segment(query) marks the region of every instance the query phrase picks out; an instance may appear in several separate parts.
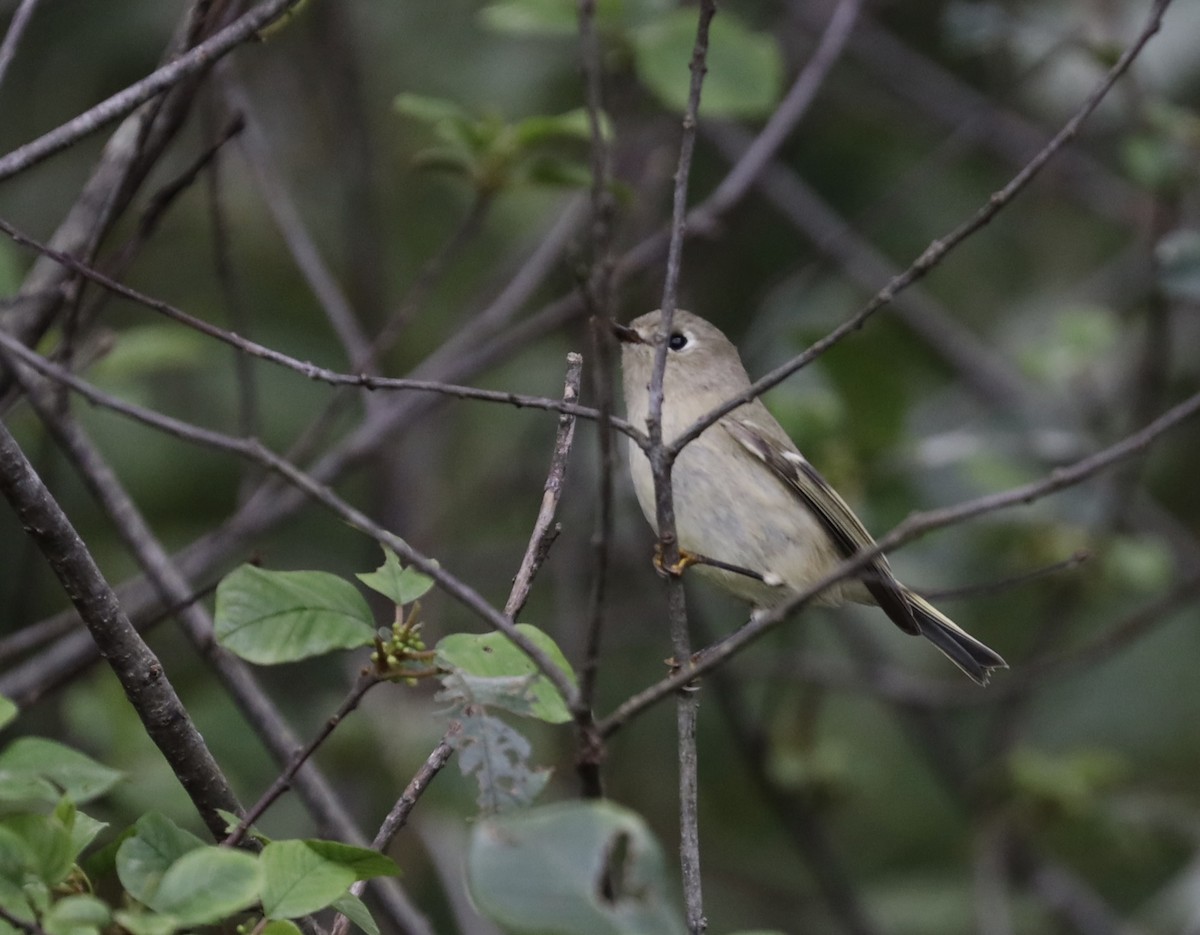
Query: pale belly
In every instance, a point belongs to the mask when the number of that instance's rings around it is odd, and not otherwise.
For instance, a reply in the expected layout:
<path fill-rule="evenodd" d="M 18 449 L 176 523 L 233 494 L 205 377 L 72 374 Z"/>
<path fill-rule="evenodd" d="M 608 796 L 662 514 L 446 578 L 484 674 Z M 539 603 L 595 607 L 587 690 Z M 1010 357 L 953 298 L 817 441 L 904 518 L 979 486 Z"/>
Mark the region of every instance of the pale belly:
<path fill-rule="evenodd" d="M 736 488 L 708 466 L 728 462 L 731 451 L 711 448 L 705 435 L 682 451 L 672 475 L 677 532 L 681 549 L 769 575 L 777 575 L 785 585 L 772 587 L 751 577 L 703 565 L 694 566 L 694 571 L 755 606 L 768 607 L 785 601 L 796 591 L 806 589 L 834 569 L 841 560 L 818 521 L 766 467 L 748 456 L 738 457 L 740 476 Z M 649 464 L 639 449 L 632 449 L 630 461 L 639 502 L 651 525 L 656 528 L 652 479 Z M 827 589 L 816 603 L 833 604 L 871 599 L 860 583 L 853 581 Z"/>

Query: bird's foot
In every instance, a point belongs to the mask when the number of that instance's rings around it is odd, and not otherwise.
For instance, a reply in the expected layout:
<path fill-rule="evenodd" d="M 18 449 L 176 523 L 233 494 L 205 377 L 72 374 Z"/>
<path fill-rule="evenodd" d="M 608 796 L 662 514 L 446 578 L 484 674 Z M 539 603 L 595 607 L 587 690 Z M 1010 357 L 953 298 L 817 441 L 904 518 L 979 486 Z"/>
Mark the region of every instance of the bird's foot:
<path fill-rule="evenodd" d="M 686 569 L 692 565 L 705 562 L 703 557 L 681 549 L 678 560 L 668 565 L 664 557 L 662 543 L 656 543 L 653 559 L 653 564 L 658 574 L 663 577 L 680 577 Z"/>

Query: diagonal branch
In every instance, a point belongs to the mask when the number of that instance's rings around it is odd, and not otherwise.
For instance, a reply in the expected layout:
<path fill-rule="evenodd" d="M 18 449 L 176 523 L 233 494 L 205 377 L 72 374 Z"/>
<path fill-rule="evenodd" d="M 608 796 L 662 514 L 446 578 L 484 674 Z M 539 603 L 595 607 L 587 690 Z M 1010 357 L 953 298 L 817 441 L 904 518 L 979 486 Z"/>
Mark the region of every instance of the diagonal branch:
<path fill-rule="evenodd" d="M 44 554 L 138 714 L 148 734 L 169 763 L 209 830 L 220 839 L 226 822 L 219 810 L 240 812 L 240 804 L 166 676 L 161 663 L 133 627 L 88 550 L 50 491 L 46 488 L 5 426 L 0 422 L 0 489 L 27 531 Z"/>

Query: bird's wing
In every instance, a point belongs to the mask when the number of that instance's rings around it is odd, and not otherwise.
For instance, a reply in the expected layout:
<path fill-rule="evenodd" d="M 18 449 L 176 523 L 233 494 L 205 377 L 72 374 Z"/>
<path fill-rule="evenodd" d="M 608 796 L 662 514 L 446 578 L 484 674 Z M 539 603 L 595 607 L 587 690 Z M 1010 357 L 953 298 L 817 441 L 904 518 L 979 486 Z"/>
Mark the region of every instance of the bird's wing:
<path fill-rule="evenodd" d="M 790 447 L 782 447 L 763 426 L 748 418 L 733 416 L 718 423 L 746 450 L 760 460 L 776 478 L 795 494 L 819 521 L 844 559 L 876 545 L 873 538 L 847 504 L 803 456 Z M 915 635 L 919 630 L 901 586 L 895 579 L 885 558 L 880 555 L 867 566 L 861 577 L 862 582 L 879 605 L 900 628 Z"/>

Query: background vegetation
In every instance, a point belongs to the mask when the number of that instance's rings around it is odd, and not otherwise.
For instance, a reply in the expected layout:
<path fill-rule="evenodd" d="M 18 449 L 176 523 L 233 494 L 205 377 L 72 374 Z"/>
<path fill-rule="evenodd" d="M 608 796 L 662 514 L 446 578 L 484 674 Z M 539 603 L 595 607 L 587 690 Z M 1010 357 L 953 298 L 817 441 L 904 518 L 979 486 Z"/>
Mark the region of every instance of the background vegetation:
<path fill-rule="evenodd" d="M 237 566 L 330 572 L 347 582 L 381 564 L 380 546 L 344 504 L 442 568 L 420 609 L 425 643 L 495 625 L 533 531 L 561 419 L 553 410 L 402 387 L 334 387 L 330 374 L 407 377 L 560 400 L 570 351 L 583 355 L 582 403 L 602 404 L 613 368 L 589 315 L 627 319 L 662 303 L 672 192 L 697 14 L 657 0 L 606 0 L 578 9 L 547 0 L 339 2 L 4 0 L 0 76 L 0 280 L 7 441 L 0 539 L 0 693 L 20 708 L 7 733 L 55 738 L 125 776 L 85 809 L 108 824 L 93 849 L 152 811 L 210 841 L 223 833 L 206 778 L 179 781 L 198 737 L 159 738 L 114 675 L 113 614 L 72 610 L 104 590 L 70 561 L 90 554 L 162 666 L 130 665 L 133 681 L 172 685 L 237 800 L 254 803 L 357 686 L 366 694 L 257 825 L 269 837 L 369 843 L 414 776 L 423 779 L 388 850 L 403 872 L 365 895 L 384 931 L 481 933 L 534 927 L 506 917 L 486 895 L 578 868 L 620 836 L 635 871 L 647 870 L 644 834 L 660 841 L 666 866 L 646 887 L 666 903 L 657 922 L 540 922 L 567 931 L 670 931 L 680 925 L 678 749 L 670 695 L 598 739 L 580 712 L 500 717 L 532 745 L 506 762 L 553 769 L 533 808 L 567 808 L 597 776 L 616 810 L 600 815 L 598 841 L 558 814 L 566 857 L 545 867 L 523 852 L 497 880 L 472 862 L 477 907 L 466 898 L 466 852 L 490 828 L 485 781 L 456 769 L 451 722 L 469 715 L 436 677 L 365 683 L 370 625 L 351 651 L 250 667 L 212 643 L 213 586 Z M 1178 0 L 1111 92 L 1032 182 L 854 332 L 765 397 L 805 452 L 880 536 L 912 514 L 1031 484 L 1127 438 L 1181 403 L 1130 455 L 1052 494 L 941 528 L 893 553 L 896 569 L 1011 663 L 982 691 L 870 609 L 805 610 L 699 681 L 698 800 L 704 907 L 710 932 L 1200 932 L 1200 611 L 1200 452 L 1190 415 L 1200 390 L 1197 4 Z M 1149 3 L 1019 2 L 870 3 L 755 0 L 718 11 L 698 129 L 678 303 L 726 329 L 755 376 L 792 359 L 850 317 L 933 243 L 972 217 L 1064 128 L 1155 14 Z M 594 419 L 577 419 L 552 540 L 519 618 L 552 636 L 577 675 L 594 672 L 596 720 L 663 676 L 671 651 L 663 586 L 622 463 L 610 478 Z M 200 443 L 57 390 L 68 370 L 109 396 L 220 434 Z M 688 611 L 696 646 L 736 629 L 746 609 L 690 580 Z M 47 543 L 48 498 L 16 483 L 21 450 L 83 541 Z M 794 89 L 810 94 L 767 159 L 738 162 Z M 154 90 L 90 124 L 76 117 L 128 88 Z M 37 916 L 47 931 L 96 931 L 106 919 Z M 318 487 L 282 475 L 249 437 L 308 472 Z M 589 77 L 603 87 L 603 146 L 587 111 Z M 362 587 L 378 627 L 392 624 L 394 601 Z M 13 357 L 21 344 L 58 364 L 50 377 Z M 64 792 L 79 804 L 92 795 L 55 779 L 34 812 Z M 109 858 L 91 876 L 103 895 L 116 892 Z M 160 304 L 116 293 L 90 270 Z M 38 139 L 64 125 L 65 148 Z M 601 904 L 595 871 L 579 885 Z M 122 490 L 145 523 L 118 508 Z"/>

